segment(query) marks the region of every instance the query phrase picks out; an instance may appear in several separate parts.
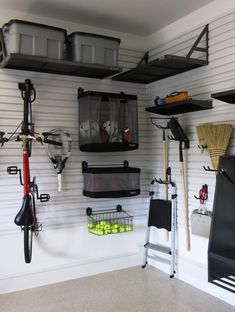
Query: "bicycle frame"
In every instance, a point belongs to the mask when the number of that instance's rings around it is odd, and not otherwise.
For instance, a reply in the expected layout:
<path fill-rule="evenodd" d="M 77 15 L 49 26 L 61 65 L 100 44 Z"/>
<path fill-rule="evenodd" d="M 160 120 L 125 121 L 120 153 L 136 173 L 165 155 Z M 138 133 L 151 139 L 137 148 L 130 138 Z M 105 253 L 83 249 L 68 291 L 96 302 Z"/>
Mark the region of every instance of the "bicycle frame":
<path fill-rule="evenodd" d="M 31 103 L 36 99 L 35 90 L 29 79 L 25 79 L 25 83 L 19 83 L 19 89 L 21 90 L 21 94 L 24 101 L 23 119 L 21 129 L 21 131 L 17 137 L 17 141 L 22 141 L 22 147 L 23 177 L 22 181 L 21 169 L 15 166 L 8 167 L 7 172 L 10 174 L 19 174 L 20 180 L 21 185 L 23 185 L 23 200 L 21 208 L 17 214 L 15 218 L 15 224 L 22 227 L 21 228 L 24 233 L 24 248 L 25 262 L 30 264 L 32 255 L 32 242 L 33 232 L 36 236 L 41 229 L 42 225 L 38 223 L 36 216 L 35 202 L 35 198 L 40 201 L 45 202 L 49 200 L 50 198 L 49 194 L 42 194 L 39 196 L 35 176 L 31 182 L 30 177 L 30 168 L 29 159 L 31 155 L 31 149 L 32 141 L 37 139 L 34 136 L 34 131 L 32 121 L 32 114 Z M 31 98 L 33 95 L 33 99 Z"/>

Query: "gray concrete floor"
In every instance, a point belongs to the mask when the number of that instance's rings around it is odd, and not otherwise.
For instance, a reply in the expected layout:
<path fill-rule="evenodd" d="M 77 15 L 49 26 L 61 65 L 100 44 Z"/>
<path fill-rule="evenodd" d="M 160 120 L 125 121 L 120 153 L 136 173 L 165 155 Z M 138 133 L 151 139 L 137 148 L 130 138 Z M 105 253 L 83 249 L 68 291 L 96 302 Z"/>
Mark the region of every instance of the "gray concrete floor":
<path fill-rule="evenodd" d="M 207 294 L 183 282 L 176 279 L 170 279 L 168 275 L 157 270 L 148 265 L 144 270 L 140 267 L 136 267 L 97 275 L 65 282 L 18 292 L 6 294 L 0 296 L 0 312 L 7 312 L 85 312 L 174 312 L 234 312 L 235 308 L 214 297 Z"/>

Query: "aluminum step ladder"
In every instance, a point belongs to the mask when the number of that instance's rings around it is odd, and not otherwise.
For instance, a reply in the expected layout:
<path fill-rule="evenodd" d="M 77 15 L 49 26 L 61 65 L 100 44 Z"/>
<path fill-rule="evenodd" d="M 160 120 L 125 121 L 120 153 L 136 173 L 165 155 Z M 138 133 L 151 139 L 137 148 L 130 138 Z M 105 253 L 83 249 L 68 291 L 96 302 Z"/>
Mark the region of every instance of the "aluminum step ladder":
<path fill-rule="evenodd" d="M 170 278 L 173 278 L 176 271 L 176 242 L 177 220 L 177 215 L 176 200 L 177 196 L 175 183 L 172 182 L 170 177 L 170 179 L 166 181 L 159 179 L 154 179 L 151 183 L 151 188 L 149 193 L 150 197 L 150 202 L 148 216 L 148 221 L 146 233 L 145 244 L 145 249 L 143 261 L 142 268 L 146 268 L 147 260 L 150 259 L 156 260 L 156 257 L 149 255 L 149 250 L 153 250 L 161 253 L 169 255 L 169 259 L 158 257 L 158 259 L 169 264 L 170 266 Z M 150 235 L 150 231 L 153 226 L 159 229 L 162 228 L 167 230 L 171 232 L 170 239 L 170 247 L 159 244 L 149 242 Z M 154 199 L 155 192 L 153 191 L 155 182 L 159 184 L 168 184 L 170 187 L 170 200 Z"/>

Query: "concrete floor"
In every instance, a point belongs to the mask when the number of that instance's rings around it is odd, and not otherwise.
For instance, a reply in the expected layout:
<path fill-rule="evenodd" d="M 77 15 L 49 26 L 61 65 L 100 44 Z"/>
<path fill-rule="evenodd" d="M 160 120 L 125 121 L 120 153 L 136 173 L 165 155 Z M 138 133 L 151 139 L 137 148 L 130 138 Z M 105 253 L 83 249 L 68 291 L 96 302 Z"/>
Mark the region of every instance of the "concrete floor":
<path fill-rule="evenodd" d="M 140 267 L 136 267 L 97 275 L 89 277 L 32 289 L 8 294 L 0 295 L 0 311 L 3 312 L 63 312 L 104 312 L 172 312 L 234 312 L 235 308 L 187 284 L 176 279 L 170 279 L 168 275 L 149 266 L 144 270 Z"/>

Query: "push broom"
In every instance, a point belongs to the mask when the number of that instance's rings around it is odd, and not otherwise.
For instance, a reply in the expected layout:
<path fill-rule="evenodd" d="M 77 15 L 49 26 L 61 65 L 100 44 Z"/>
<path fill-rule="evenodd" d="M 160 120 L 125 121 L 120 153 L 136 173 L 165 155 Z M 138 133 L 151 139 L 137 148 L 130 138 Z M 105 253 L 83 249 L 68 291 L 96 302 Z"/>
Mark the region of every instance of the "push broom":
<path fill-rule="evenodd" d="M 186 248 L 189 252 L 190 250 L 190 236 L 189 227 L 188 210 L 187 189 L 186 184 L 186 180 L 184 168 L 183 153 L 183 148 L 188 150 L 190 146 L 190 142 L 176 118 L 171 118 L 167 125 L 167 127 L 171 130 L 173 137 L 169 137 L 169 139 L 177 141 L 179 141 L 179 157 L 180 169 L 181 177 L 182 191 L 184 218 L 185 227 L 186 243 Z"/>

